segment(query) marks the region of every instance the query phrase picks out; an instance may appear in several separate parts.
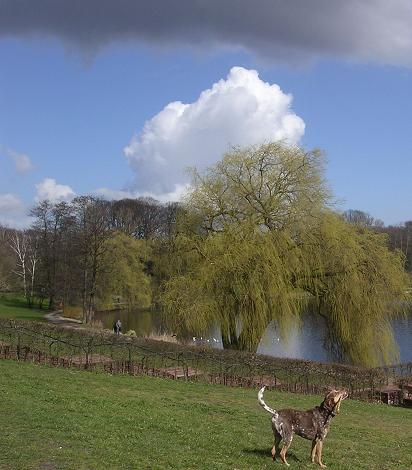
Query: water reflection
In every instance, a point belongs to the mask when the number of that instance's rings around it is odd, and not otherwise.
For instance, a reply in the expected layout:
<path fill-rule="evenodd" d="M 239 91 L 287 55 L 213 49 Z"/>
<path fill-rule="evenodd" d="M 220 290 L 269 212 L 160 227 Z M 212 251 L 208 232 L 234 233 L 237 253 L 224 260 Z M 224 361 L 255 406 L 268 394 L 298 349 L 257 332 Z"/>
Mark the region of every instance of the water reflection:
<path fill-rule="evenodd" d="M 269 325 L 263 336 L 258 348 L 258 353 L 279 357 L 285 357 L 305 359 L 327 362 L 335 360 L 325 346 L 326 327 L 319 316 L 307 314 L 303 316 L 300 328 L 296 327 L 290 333 L 287 340 L 282 340 L 273 324 Z M 100 312 L 95 315 L 95 320 L 99 320 L 104 328 L 111 329 L 113 324 L 117 319 L 121 319 L 123 332 L 134 329 L 138 336 L 144 336 L 170 334 L 175 333 L 167 329 L 165 320 L 159 311 L 149 310 L 133 311 L 119 310 L 121 311 Z M 412 315 L 407 318 L 394 320 L 394 329 L 395 337 L 400 349 L 401 362 L 412 362 Z M 208 345 L 215 348 L 222 348 L 221 336 L 219 328 L 215 327 L 201 336 L 195 337 L 189 334 L 184 338 L 189 344 Z"/>
<path fill-rule="evenodd" d="M 108 329 L 112 329 L 114 322 L 119 319 L 122 324 L 122 332 L 125 333 L 130 330 L 134 330 L 138 336 L 148 336 L 153 333 L 158 334 L 168 333 L 167 329 L 164 326 L 164 322 L 160 312 L 149 310 L 113 310 L 115 311 L 103 312 L 99 312 L 94 315 L 94 322 L 101 322 L 101 327 Z"/>
<path fill-rule="evenodd" d="M 263 336 L 258 348 L 258 353 L 278 357 L 283 357 L 307 359 L 325 362 L 334 360 L 330 352 L 327 351 L 324 345 L 326 330 L 324 322 L 321 317 L 307 314 L 303 316 L 301 324 L 290 331 L 288 338 L 282 339 L 279 333 L 273 324 L 270 324 Z"/>
<path fill-rule="evenodd" d="M 395 338 L 399 346 L 400 350 L 400 357 L 402 363 L 412 362 L 412 315 L 409 315 L 409 317 L 395 320 L 394 327 Z"/>

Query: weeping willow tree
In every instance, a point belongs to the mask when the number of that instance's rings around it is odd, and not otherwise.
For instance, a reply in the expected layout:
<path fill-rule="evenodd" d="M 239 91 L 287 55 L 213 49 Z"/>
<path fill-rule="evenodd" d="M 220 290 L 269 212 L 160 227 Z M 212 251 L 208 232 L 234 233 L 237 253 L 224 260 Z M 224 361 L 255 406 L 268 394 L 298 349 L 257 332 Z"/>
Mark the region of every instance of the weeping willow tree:
<path fill-rule="evenodd" d="M 148 251 L 147 244 L 142 240 L 137 240 L 122 233 L 116 233 L 113 237 L 105 241 L 100 271 L 96 287 L 96 302 L 98 310 L 103 310 L 117 308 L 119 304 L 115 299 L 121 299 L 122 304 L 130 308 L 134 307 L 145 308 L 150 306 L 151 302 L 151 281 L 145 270 L 145 266 L 144 262 L 148 256 Z"/>
<path fill-rule="evenodd" d="M 306 276 L 297 280 L 297 285 L 312 295 L 316 302 L 318 313 L 325 319 L 331 347 L 345 359 L 350 360 L 357 364 L 374 365 L 393 363 L 398 360 L 398 349 L 394 340 L 391 322 L 394 316 L 404 313 L 405 294 L 409 280 L 403 268 L 404 264 L 403 255 L 399 252 L 390 252 L 387 247 L 386 236 L 364 228 L 355 227 L 334 214 L 326 213 L 311 231 L 305 234 L 305 244 L 307 248 L 304 252 L 302 261 L 307 263 Z"/>
<path fill-rule="evenodd" d="M 331 346 L 340 351 L 347 360 L 368 365 L 396 360 L 396 348 L 391 329 L 390 320 L 402 298 L 407 281 L 400 254 L 387 251 L 385 238 L 362 227 L 350 225 L 328 208 L 330 196 L 323 177 L 323 161 L 319 151 L 306 152 L 301 148 L 288 146 L 282 143 L 269 143 L 261 146 L 234 150 L 224 156 L 221 161 L 201 174 L 194 170 L 192 189 L 186 199 L 172 253 L 172 272 L 164 287 L 162 302 L 176 328 L 200 333 L 217 322 L 221 328 L 224 347 L 255 351 L 268 324 L 273 321 L 284 338 L 310 303 L 316 304 L 316 312 L 325 319 Z"/>

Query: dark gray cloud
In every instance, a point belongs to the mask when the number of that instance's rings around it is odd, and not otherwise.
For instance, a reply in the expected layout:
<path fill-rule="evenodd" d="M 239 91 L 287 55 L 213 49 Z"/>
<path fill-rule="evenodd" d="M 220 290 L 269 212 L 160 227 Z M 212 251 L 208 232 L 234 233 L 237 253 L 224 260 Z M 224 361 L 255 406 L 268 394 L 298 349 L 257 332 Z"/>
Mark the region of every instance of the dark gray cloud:
<path fill-rule="evenodd" d="M 0 0 L 0 37 L 14 37 L 53 36 L 89 52 L 96 51 L 107 44 L 129 40 L 146 44 L 164 47 L 185 46 L 206 48 L 240 47 L 267 59 L 278 60 L 311 60 L 321 57 L 331 57 L 400 65 L 412 66 L 412 2 L 407 0 L 202 0 Z"/>

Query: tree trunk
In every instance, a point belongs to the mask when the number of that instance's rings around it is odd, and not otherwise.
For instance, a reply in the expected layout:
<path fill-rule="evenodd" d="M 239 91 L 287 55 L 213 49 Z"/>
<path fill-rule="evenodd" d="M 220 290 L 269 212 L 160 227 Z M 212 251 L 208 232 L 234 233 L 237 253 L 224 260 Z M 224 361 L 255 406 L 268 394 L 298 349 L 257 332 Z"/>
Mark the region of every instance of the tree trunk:
<path fill-rule="evenodd" d="M 263 335 L 266 329 L 267 325 L 261 331 L 257 332 L 255 326 L 244 327 L 238 336 L 236 332 L 235 320 L 231 320 L 230 329 L 229 333 L 225 333 L 222 328 L 222 340 L 223 348 L 226 349 L 245 351 L 256 353 L 260 342 Z"/>
<path fill-rule="evenodd" d="M 236 329 L 236 322 L 234 318 L 233 318 L 229 320 L 229 324 L 228 331 L 225 331 L 225 328 L 221 327 L 222 337 L 222 341 L 224 349 L 229 349 L 238 350 L 239 348 L 239 344 Z"/>

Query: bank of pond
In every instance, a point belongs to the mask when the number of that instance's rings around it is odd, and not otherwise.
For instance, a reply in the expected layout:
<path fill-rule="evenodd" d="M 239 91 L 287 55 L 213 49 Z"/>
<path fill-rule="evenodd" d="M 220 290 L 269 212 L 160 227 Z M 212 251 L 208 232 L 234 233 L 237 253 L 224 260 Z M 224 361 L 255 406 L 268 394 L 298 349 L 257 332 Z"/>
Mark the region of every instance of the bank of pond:
<path fill-rule="evenodd" d="M 109 331 L 86 328 L 70 328 L 38 322 L 28 322 L 0 318 L 0 358 L 48 364 L 62 367 L 92 370 L 102 370 L 111 374 L 148 375 L 177 379 L 201 381 L 239 387 L 259 387 L 264 385 L 284 391 L 302 393 L 324 393 L 327 387 L 346 388 L 353 398 L 407 405 L 412 404 L 412 363 L 388 367 L 371 368 L 276 357 L 247 352 L 181 344 L 124 335 L 116 335 Z"/>
<path fill-rule="evenodd" d="M 273 324 L 269 325 L 264 334 L 257 349 L 258 353 L 270 356 L 327 362 L 341 362 L 339 357 L 327 347 L 327 330 L 324 322 L 321 317 L 308 313 L 303 315 L 300 325 L 293 328 L 289 331 L 287 338 L 283 339 Z M 120 320 L 122 324 L 122 330 L 124 334 L 131 330 L 138 336 L 149 337 L 161 339 L 173 340 L 175 332 L 169 329 L 166 320 L 161 312 L 157 310 L 115 310 L 107 312 L 97 312 L 94 317 L 95 325 L 102 328 L 111 329 L 116 320 Z M 393 322 L 393 329 L 396 342 L 399 347 L 400 363 L 412 362 L 412 313 L 407 317 L 396 318 Z M 193 345 L 207 346 L 218 349 L 223 349 L 222 340 L 219 328 L 215 326 L 201 335 L 189 333 L 178 338 L 182 342 Z"/>

